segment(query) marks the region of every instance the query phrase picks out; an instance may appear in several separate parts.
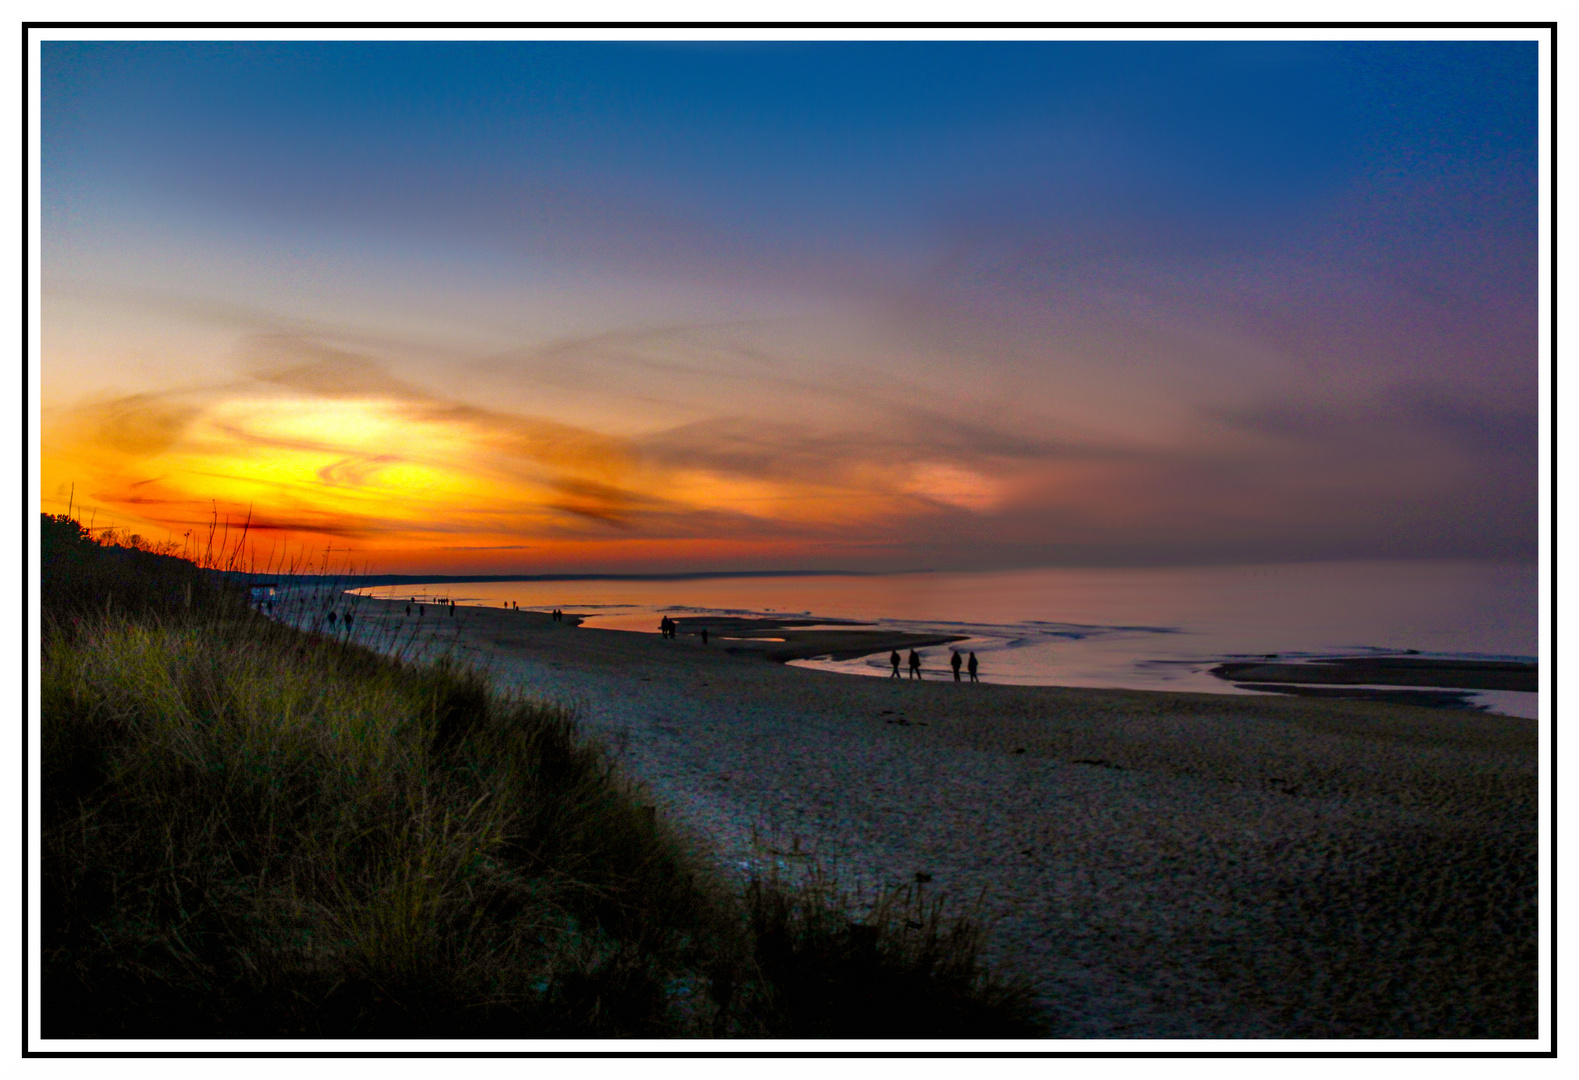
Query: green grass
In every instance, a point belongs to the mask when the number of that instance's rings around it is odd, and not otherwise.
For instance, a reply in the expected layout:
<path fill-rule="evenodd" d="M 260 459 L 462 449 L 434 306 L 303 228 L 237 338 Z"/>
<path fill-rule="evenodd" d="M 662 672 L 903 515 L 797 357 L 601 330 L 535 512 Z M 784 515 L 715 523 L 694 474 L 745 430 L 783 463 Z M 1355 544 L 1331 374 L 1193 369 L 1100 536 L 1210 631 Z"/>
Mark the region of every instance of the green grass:
<path fill-rule="evenodd" d="M 42 695 L 43 821 L 43 1030 L 46 1037 L 583 1037 L 963 1038 L 1040 1035 L 1026 988 L 996 981 L 979 963 L 977 924 L 895 891 L 857 920 L 832 884 L 755 880 L 741 895 L 684 847 L 563 707 L 498 691 L 480 674 L 447 664 L 415 666 L 262 618 L 223 576 L 167 554 L 97 542 L 59 517 L 46 523 Z"/>

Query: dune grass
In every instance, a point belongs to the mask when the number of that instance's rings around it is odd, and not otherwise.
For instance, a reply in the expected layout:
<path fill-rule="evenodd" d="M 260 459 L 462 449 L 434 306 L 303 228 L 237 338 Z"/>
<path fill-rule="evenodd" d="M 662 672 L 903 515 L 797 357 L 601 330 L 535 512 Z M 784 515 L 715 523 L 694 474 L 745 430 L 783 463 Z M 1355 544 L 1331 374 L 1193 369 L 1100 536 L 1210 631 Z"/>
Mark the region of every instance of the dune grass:
<path fill-rule="evenodd" d="M 95 541 L 68 519 L 46 520 L 42 697 L 43 821 L 43 1029 L 46 1037 L 623 1038 L 627 1037 L 956 1038 L 1040 1035 L 1026 988 L 999 982 L 977 960 L 977 925 L 917 896 L 894 890 L 861 915 L 829 884 L 754 880 L 742 896 L 692 853 L 563 707 L 496 690 L 482 675 L 449 663 L 415 665 L 262 617 L 230 579 L 170 554 Z"/>

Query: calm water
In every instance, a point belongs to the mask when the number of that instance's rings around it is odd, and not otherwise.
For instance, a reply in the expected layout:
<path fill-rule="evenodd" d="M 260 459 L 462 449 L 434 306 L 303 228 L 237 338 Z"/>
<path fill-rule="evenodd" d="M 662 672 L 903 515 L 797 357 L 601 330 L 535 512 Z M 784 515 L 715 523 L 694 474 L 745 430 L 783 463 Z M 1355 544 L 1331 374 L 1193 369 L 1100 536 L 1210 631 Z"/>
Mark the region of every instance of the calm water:
<path fill-rule="evenodd" d="M 382 587 L 361 591 L 381 597 L 452 596 L 460 604 L 548 609 L 554 607 L 589 616 L 588 626 L 656 633 L 662 614 L 786 614 L 872 622 L 883 626 L 968 635 L 957 647 L 977 652 L 985 682 L 1239 692 L 1205 670 L 1226 657 L 1275 653 L 1284 658 L 1417 650 L 1426 655 L 1534 659 L 1537 651 L 1537 575 L 1534 565 L 1422 561 L 1317 563 L 1198 568 L 1055 569 L 862 576 L 730 578 L 678 581 L 501 582 Z M 797 664 L 861 675 L 888 675 L 886 655 L 850 661 L 804 661 Z M 1535 694 L 1485 693 L 1476 698 L 1498 712 L 1535 716 Z M 947 678 L 947 648 L 923 649 L 927 672 Z"/>

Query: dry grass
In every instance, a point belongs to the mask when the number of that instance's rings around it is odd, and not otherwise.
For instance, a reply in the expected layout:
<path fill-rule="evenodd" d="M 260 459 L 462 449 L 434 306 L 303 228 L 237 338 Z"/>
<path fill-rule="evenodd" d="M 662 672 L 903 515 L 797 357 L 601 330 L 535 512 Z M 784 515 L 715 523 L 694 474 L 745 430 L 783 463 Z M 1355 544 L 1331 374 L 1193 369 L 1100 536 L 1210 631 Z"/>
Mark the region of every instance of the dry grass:
<path fill-rule="evenodd" d="M 46 555 L 43 703 L 43 1026 L 46 1037 L 633 1037 L 882 1035 L 886 1028 L 852 1029 L 844 1005 L 877 978 L 932 982 L 958 1036 L 1033 1033 L 1021 1000 L 980 975 L 970 929 L 932 912 L 921 936 L 879 931 L 882 947 L 829 968 L 826 958 L 849 937 L 834 894 L 759 881 L 744 902 L 696 860 L 562 707 L 496 692 L 481 674 L 450 664 L 403 664 L 330 634 L 306 633 L 258 615 L 223 577 L 165 554 L 91 542 L 57 519 Z M 910 940 L 934 942 L 916 954 Z"/>

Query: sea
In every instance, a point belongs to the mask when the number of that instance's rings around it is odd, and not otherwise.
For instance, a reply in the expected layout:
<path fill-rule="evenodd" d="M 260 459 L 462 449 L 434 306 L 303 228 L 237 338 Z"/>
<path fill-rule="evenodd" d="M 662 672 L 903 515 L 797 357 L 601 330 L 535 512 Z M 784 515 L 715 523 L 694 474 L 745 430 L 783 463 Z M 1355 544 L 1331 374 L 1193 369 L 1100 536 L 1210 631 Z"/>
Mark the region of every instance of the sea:
<path fill-rule="evenodd" d="M 1416 653 L 1424 657 L 1536 661 L 1540 633 L 1538 569 L 1532 564 L 1434 560 L 1316 562 L 1203 567 L 1053 568 L 989 571 L 626 579 L 453 582 L 380 586 L 356 591 L 381 598 L 451 598 L 459 605 L 571 611 L 593 627 L 655 634 L 664 615 L 796 616 L 818 620 L 853 620 L 888 629 L 963 635 L 951 648 L 977 653 L 983 682 L 1248 694 L 1209 672 L 1224 661 L 1276 656 L 1281 663 L 1331 657 Z M 1536 718 L 1538 694 L 1486 690 L 1472 695 L 1470 703 L 1491 712 Z M 887 651 L 853 660 L 813 659 L 791 663 L 856 676 L 888 676 Z M 950 678 L 948 646 L 922 649 L 925 677 Z"/>

